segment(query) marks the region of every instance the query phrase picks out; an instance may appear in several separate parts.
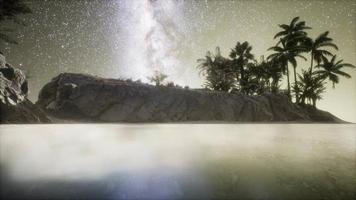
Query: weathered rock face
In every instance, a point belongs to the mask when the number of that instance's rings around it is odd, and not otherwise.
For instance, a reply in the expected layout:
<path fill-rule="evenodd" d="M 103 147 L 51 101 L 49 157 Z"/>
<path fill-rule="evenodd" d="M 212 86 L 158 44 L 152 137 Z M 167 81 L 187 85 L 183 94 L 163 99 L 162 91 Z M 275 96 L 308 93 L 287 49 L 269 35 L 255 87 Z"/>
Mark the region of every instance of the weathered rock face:
<path fill-rule="evenodd" d="M 44 112 L 37 106 L 27 99 L 28 87 L 26 78 L 22 71 L 18 69 L 14 68 L 8 64 L 0 67 L 0 109 L 1 113 L 0 118 L 0 123 L 45 123 L 50 121 Z"/>
<path fill-rule="evenodd" d="M 297 106 L 288 101 L 287 97 L 283 95 L 267 94 L 252 97 L 240 94 L 232 94 L 221 92 L 163 87 L 158 87 L 132 82 L 110 79 L 104 79 L 92 76 L 80 74 L 64 73 L 54 78 L 47 84 L 41 90 L 37 104 L 50 111 L 56 116 L 67 119 L 83 119 L 87 121 L 112 122 L 171 122 L 178 121 L 182 122 L 187 121 L 230 121 L 253 122 L 290 121 L 299 121 L 310 122 L 314 121 L 333 122 L 340 122 L 337 118 L 328 113 L 319 111 L 315 109 L 308 109 Z"/>

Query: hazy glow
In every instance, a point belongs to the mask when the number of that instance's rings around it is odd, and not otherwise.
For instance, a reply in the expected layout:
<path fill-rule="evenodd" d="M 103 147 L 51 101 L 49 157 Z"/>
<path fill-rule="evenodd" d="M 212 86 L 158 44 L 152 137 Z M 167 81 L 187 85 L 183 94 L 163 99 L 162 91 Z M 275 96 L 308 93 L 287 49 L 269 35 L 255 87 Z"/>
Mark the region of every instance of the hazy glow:
<path fill-rule="evenodd" d="M 355 195 L 356 173 L 355 164 L 356 136 L 356 125 L 284 124 L 137 124 L 117 125 L 99 124 L 81 125 L 68 124 L 64 125 L 2 125 L 0 136 L 0 169 L 1 191 L 20 197 L 31 195 L 32 199 L 92 199 L 205 199 L 288 199 L 292 196 L 296 199 L 310 199 L 316 195 L 323 199 L 336 196 L 340 199 L 354 199 Z"/>
<path fill-rule="evenodd" d="M 121 76 L 129 78 L 146 80 L 147 76 L 152 75 L 155 70 L 170 75 L 175 75 L 181 66 L 177 58 L 177 51 L 178 43 L 181 38 L 183 25 L 182 20 L 182 9 L 183 1 L 171 0 L 160 1 L 140 0 L 133 1 L 122 1 L 120 5 L 122 14 L 118 16 L 122 33 L 119 37 L 124 37 L 125 39 L 123 46 L 124 51 L 118 50 L 117 54 L 118 62 L 122 64 L 118 71 Z"/>
<path fill-rule="evenodd" d="M 229 161 L 240 167 L 248 164 L 250 158 L 262 158 L 253 167 L 258 168 L 264 165 L 262 157 L 266 155 L 273 156 L 264 158 L 274 160 L 273 155 L 284 157 L 284 161 L 305 166 L 313 166 L 320 162 L 325 163 L 332 154 L 338 153 L 349 159 L 354 157 L 356 145 L 355 125 L 258 125 L 200 124 L 158 125 L 144 125 L 38 125 L 2 126 L 0 137 L 0 164 L 9 169 L 11 177 L 19 181 L 43 179 L 68 180 L 99 179 L 117 173 L 129 173 L 133 171 L 147 172 L 152 171 L 168 170 L 189 173 L 195 172 L 200 165 L 222 161 Z M 303 170 L 303 166 L 298 170 Z"/>

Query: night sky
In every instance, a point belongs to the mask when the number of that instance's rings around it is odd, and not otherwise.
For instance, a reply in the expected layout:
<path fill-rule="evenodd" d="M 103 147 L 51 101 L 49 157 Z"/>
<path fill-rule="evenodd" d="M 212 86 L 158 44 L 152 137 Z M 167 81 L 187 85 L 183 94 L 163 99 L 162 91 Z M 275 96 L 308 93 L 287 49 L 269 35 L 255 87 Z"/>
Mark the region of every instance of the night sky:
<path fill-rule="evenodd" d="M 12 36 L 18 40 L 19 45 L 9 45 L 0 40 L 0 50 L 4 52 L 9 63 L 26 71 L 29 76 L 30 92 L 30 99 L 35 101 L 41 87 L 53 77 L 62 72 L 73 72 L 88 73 L 104 77 L 141 79 L 143 81 L 156 70 L 160 70 L 169 75 L 169 80 L 184 86 L 201 87 L 203 80 L 199 75 L 196 66 L 196 60 L 204 56 L 207 50 L 214 50 L 216 46 L 220 46 L 224 56 L 228 56 L 230 49 L 239 41 L 248 41 L 253 47 L 253 52 L 258 59 L 263 55 L 268 56 L 267 49 L 275 44 L 273 37 L 279 30 L 278 24 L 289 23 L 293 17 L 298 16 L 314 29 L 307 31 L 313 38 L 325 31 L 329 30 L 332 37 L 340 50 L 335 53 L 347 63 L 356 64 L 356 19 L 355 15 L 356 1 L 352 0 L 291 1 L 287 0 L 234 0 L 135 0 L 26 0 L 33 13 L 22 17 L 27 26 L 22 26 L 6 23 L 0 25 L 17 28 Z M 356 122 L 356 70 L 346 70 L 354 77 L 350 79 L 342 78 L 334 90 L 329 84 L 323 100 L 318 103 L 318 107 L 328 111 L 345 120 Z M 297 67 L 306 69 L 311 64 L 300 61 Z"/>

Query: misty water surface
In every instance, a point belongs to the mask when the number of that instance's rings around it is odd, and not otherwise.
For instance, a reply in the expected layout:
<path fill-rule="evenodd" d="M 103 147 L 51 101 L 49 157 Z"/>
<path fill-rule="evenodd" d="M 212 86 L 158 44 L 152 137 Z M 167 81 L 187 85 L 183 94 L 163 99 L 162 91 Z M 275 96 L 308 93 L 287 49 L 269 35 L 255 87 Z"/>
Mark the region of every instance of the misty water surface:
<path fill-rule="evenodd" d="M 296 125 L 278 124 L 161 124 L 76 125 L 2 125 L 0 131 L 1 197 L 36 199 L 40 198 L 59 199 L 185 199 L 189 198 L 204 199 L 226 199 L 355 199 L 356 171 L 356 126 L 351 124 L 339 125 L 300 124 Z"/>

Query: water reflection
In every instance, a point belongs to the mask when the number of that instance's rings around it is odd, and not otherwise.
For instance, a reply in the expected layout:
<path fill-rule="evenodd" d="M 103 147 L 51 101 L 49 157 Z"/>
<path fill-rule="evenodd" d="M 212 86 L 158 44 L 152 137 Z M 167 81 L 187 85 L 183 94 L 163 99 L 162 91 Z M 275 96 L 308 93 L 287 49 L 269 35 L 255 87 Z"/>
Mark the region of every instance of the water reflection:
<path fill-rule="evenodd" d="M 83 125 L 9 125 L 1 126 L 0 141 L 1 187 L 2 197 L 35 199 L 42 198 L 66 199 L 70 198 L 117 199 L 175 199 L 196 198 L 200 199 L 219 198 L 238 198 L 263 199 L 290 198 L 294 199 L 309 198 L 351 198 L 355 197 L 356 173 L 355 164 L 356 136 L 356 125 L 324 125 L 310 124 L 306 125 L 260 124 L 153 124 Z"/>

